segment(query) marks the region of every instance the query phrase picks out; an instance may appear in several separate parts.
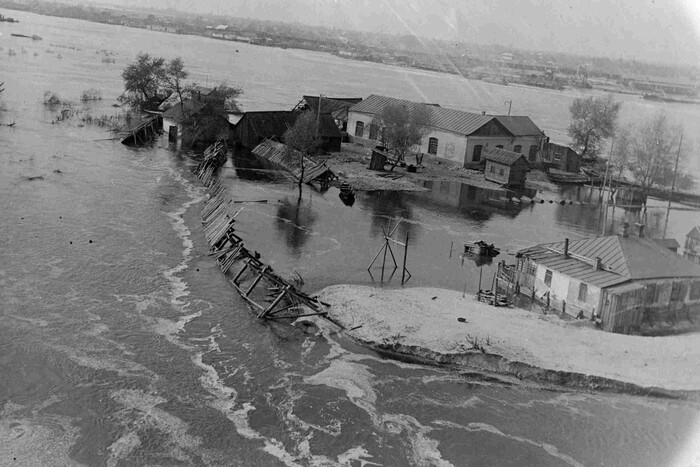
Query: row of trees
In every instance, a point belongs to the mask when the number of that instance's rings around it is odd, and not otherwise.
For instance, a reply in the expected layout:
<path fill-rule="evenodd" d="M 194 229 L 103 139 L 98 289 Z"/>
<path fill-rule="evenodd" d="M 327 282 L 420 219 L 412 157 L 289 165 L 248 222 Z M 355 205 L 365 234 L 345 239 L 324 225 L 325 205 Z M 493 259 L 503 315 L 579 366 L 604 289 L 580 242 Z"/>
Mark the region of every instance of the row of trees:
<path fill-rule="evenodd" d="M 612 150 L 608 162 L 613 175 L 616 171 L 617 179 L 627 172 L 646 194 L 653 188 L 670 187 L 673 183 L 676 158 L 679 157 L 679 167 L 683 167 L 691 148 L 687 140 L 681 149 L 682 126 L 670 122 L 665 113 L 661 112 L 635 125 L 619 126 L 618 121 L 621 104 L 610 96 L 579 98 L 575 99 L 570 107 L 571 123 L 567 131 L 572 140 L 572 147 L 585 158 L 595 160 L 600 156 L 606 141 L 612 140 Z M 689 173 L 680 170 L 675 179 L 675 187 L 682 190 L 693 189 L 694 179 Z"/>

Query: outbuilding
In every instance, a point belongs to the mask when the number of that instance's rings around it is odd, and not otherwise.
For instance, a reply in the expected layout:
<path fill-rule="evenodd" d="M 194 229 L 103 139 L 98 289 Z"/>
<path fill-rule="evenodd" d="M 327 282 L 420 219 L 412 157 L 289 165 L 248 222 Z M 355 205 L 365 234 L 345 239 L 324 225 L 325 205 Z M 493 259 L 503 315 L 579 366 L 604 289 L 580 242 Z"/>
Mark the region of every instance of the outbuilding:
<path fill-rule="evenodd" d="M 529 165 L 524 155 L 522 154 L 498 148 L 487 149 L 484 158 L 486 162 L 484 176 L 485 179 L 491 181 L 507 186 L 524 186 L 526 181 L 526 176 Z"/>

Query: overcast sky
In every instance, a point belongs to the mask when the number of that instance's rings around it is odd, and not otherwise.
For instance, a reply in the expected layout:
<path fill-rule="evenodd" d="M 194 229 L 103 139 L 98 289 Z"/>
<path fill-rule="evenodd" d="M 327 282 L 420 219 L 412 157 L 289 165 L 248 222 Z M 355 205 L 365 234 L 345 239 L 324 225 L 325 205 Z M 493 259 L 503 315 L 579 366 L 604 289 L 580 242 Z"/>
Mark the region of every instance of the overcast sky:
<path fill-rule="evenodd" d="M 700 0 L 420 0 L 104 0 L 114 4 L 162 7 L 171 6 L 179 10 L 283 21 L 295 21 L 332 27 L 423 36 L 480 43 L 495 43 L 529 49 L 563 51 L 662 62 L 700 63 Z"/>

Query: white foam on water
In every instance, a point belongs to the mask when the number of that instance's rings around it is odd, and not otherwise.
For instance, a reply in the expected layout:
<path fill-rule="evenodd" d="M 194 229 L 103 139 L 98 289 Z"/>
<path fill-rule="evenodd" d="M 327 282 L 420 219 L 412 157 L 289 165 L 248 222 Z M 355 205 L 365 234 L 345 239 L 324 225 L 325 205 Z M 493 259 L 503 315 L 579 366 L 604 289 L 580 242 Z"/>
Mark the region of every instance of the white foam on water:
<path fill-rule="evenodd" d="M 187 305 L 181 299 L 189 295 L 188 287 L 186 282 L 176 275 L 188 269 L 191 258 L 191 253 L 194 245 L 190 237 L 191 232 L 185 221 L 184 216 L 190 206 L 201 201 L 204 197 L 196 187 L 190 183 L 175 169 L 171 169 L 171 176 L 184 187 L 187 194 L 190 199 L 175 210 L 166 214 L 170 218 L 173 228 L 183 244 L 182 260 L 174 267 L 165 271 L 163 275 L 167 278 L 171 285 L 171 304 L 176 308 L 184 311 Z"/>
<path fill-rule="evenodd" d="M 370 458 L 374 457 L 368 453 L 364 447 L 359 446 L 350 449 L 343 453 L 337 456 L 337 460 L 338 464 L 345 466 L 350 466 L 354 460 L 355 461 L 360 464 L 361 467 L 368 466 L 379 466 L 384 465 L 365 460 L 365 458 Z"/>
<path fill-rule="evenodd" d="M 427 466 L 450 466 L 450 463 L 442 459 L 438 446 L 439 442 L 425 435 L 434 429 L 422 425 L 413 417 L 403 414 L 380 414 L 376 408 L 377 397 L 372 384 L 374 377 L 365 365 L 352 361 L 352 354 L 348 354 L 348 358 L 342 358 L 331 361 L 328 367 L 316 374 L 305 378 L 306 384 L 322 385 L 342 390 L 351 402 L 368 414 L 377 430 L 396 435 L 403 433 L 410 442 L 412 449 L 410 455 L 411 460 L 414 465 Z"/>
<path fill-rule="evenodd" d="M 583 467 L 583 465 L 570 456 L 559 452 L 556 447 L 547 443 L 542 443 L 518 436 L 505 433 L 492 425 L 480 422 L 472 422 L 465 426 L 453 422 L 441 420 L 432 422 L 439 425 L 465 430 L 473 432 L 477 432 L 481 431 L 486 432 L 522 443 L 538 447 L 545 451 L 549 455 L 558 459 L 574 467 Z"/>
<path fill-rule="evenodd" d="M 29 408 L 7 401 L 0 412 L 0 461 L 3 465 L 30 466 L 46 465 L 57 466 L 75 466 L 80 465 L 69 457 L 71 447 L 78 438 L 79 431 L 70 417 L 38 413 L 43 407 L 56 401 L 53 397 L 39 405 Z"/>
<path fill-rule="evenodd" d="M 131 390 L 123 389 L 110 392 L 110 397 L 128 410 L 124 413 L 128 419 L 126 425 L 132 427 L 116 440 L 110 448 L 109 464 L 115 465 L 126 456 L 132 452 L 140 442 L 139 431 L 147 429 L 156 429 L 168 436 L 167 451 L 158 454 L 170 456 L 179 462 L 192 463 L 193 459 L 187 454 L 187 450 L 198 452 L 202 443 L 201 439 L 188 434 L 189 425 L 177 417 L 157 407 L 157 406 L 167 401 L 162 397 L 139 390 Z M 131 419 L 136 416 L 136 421 Z"/>

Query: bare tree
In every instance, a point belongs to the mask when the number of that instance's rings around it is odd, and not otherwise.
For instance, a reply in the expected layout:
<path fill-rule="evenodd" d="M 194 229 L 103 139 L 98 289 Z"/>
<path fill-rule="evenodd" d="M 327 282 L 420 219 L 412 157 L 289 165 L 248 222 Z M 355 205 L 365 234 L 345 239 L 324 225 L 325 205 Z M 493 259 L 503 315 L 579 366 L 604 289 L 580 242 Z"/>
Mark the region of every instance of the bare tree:
<path fill-rule="evenodd" d="M 301 172 L 301 176 L 298 182 L 300 191 L 303 182 L 305 166 L 304 159 L 305 155 L 315 154 L 320 146 L 321 142 L 316 115 L 310 112 L 305 112 L 298 117 L 293 126 L 286 131 L 283 136 L 283 141 L 290 150 L 295 150 L 300 153 L 299 160 L 299 165 Z"/>
<path fill-rule="evenodd" d="M 404 161 L 406 153 L 412 148 L 421 144 L 424 137 L 428 135 L 430 131 L 428 126 L 431 121 L 431 114 L 427 105 L 406 106 L 398 105 L 387 105 L 379 116 L 372 122 L 378 126 L 384 146 L 396 156 L 391 169 L 393 171 L 397 164 Z"/>
<path fill-rule="evenodd" d="M 568 134 L 573 139 L 572 147 L 583 157 L 590 157 L 595 159 L 600 152 L 602 141 L 615 135 L 617 119 L 622 102 L 615 101 L 611 96 L 601 97 L 592 97 L 576 98 L 570 106 L 571 122 L 568 128 Z"/>
<path fill-rule="evenodd" d="M 645 194 L 652 188 L 671 184 L 681 131 L 680 127 L 671 124 L 664 113 L 660 113 L 645 121 L 637 128 L 632 142 L 628 167 L 630 172 Z M 680 153 L 681 162 L 685 159 L 684 154 Z"/>
<path fill-rule="evenodd" d="M 163 87 L 169 91 L 177 94 L 183 115 L 186 121 L 188 117 L 185 113 L 185 108 L 183 95 L 187 89 L 185 80 L 186 80 L 189 74 L 184 68 L 184 63 L 180 56 L 171 60 L 163 66 L 162 79 Z"/>

